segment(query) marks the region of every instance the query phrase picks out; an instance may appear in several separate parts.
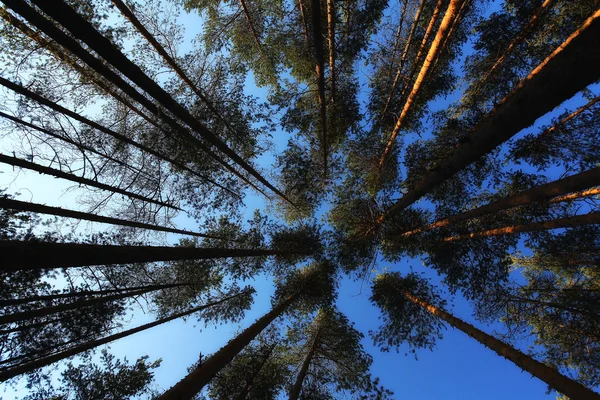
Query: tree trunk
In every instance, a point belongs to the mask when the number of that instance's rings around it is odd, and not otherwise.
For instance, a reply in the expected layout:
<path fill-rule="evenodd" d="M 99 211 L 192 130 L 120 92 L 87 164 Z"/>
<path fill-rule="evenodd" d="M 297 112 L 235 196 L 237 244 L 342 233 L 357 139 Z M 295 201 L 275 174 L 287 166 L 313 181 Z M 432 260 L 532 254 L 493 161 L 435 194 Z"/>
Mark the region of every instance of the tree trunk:
<path fill-rule="evenodd" d="M 252 387 L 253 383 L 256 378 L 260 373 L 262 369 L 267 362 L 274 350 L 276 345 L 272 345 L 269 349 L 267 353 L 262 359 L 260 365 L 256 369 L 250 378 L 246 383 L 242 390 L 236 398 L 236 400 L 245 400 L 247 397 Z"/>
<path fill-rule="evenodd" d="M 188 400 L 194 398 L 211 379 L 224 367 L 275 319 L 283 313 L 293 302 L 296 298 L 292 296 L 279 304 L 236 337 L 205 361 L 198 366 L 184 378 L 156 399 L 159 400 Z"/>
<path fill-rule="evenodd" d="M 600 167 L 584 172 L 527 190 L 465 212 L 440 220 L 428 225 L 401 234 L 402 237 L 407 237 L 421 232 L 443 227 L 459 222 L 477 218 L 509 209 L 520 206 L 548 200 L 552 203 L 568 200 L 591 195 L 600 192 L 599 188 L 567 195 L 569 193 L 600 185 Z"/>
<path fill-rule="evenodd" d="M 521 31 L 513 40 L 506 49 L 502 55 L 498 58 L 490 69 L 476 85 L 477 88 L 484 84 L 495 71 L 496 69 L 500 67 L 518 45 L 524 41 L 527 35 L 529 35 L 538 24 L 543 16 L 554 4 L 557 0 L 545 0 L 543 4 L 539 8 L 535 10 L 530 20 Z"/>
<path fill-rule="evenodd" d="M 290 388 L 289 400 L 298 400 L 300 395 L 304 380 L 306 376 L 312 360 L 316 351 L 316 349 L 318 338 L 318 328 L 315 336 L 311 344 L 311 346 L 304 359 L 301 368 L 291 389 Z"/>
<path fill-rule="evenodd" d="M 559 392 L 564 394 L 573 399 L 600 399 L 600 395 L 580 384 L 561 374 L 554 369 L 538 361 L 503 342 L 444 311 L 422 300 L 407 292 L 401 292 L 404 297 L 445 321 L 455 328 L 460 330 L 506 359 L 512 362 L 523 370 L 527 371 Z"/>
<path fill-rule="evenodd" d="M 550 204 L 569 201 L 581 198 L 588 197 L 600 194 L 600 188 L 593 188 L 595 189 L 591 189 L 573 193 L 562 196 L 559 196 L 554 198 L 549 201 Z"/>
<path fill-rule="evenodd" d="M 262 46 L 257 32 L 255 28 L 247 6 L 245 0 L 238 0 L 242 9 L 243 12 L 246 20 L 248 24 L 254 40 L 257 47 L 257 49 L 262 57 L 264 58 L 264 55 L 262 50 Z"/>
<path fill-rule="evenodd" d="M 307 51 L 310 55 L 311 50 L 310 39 L 309 34 L 307 13 L 306 12 L 306 8 L 304 4 L 303 0 L 298 0 L 298 2 L 300 10 L 304 29 L 304 33 Z"/>
<path fill-rule="evenodd" d="M 263 249 L 194 248 L 184 247 L 140 246 L 101 245 L 91 244 L 20 241 L 0 241 L 0 252 L 4 258 L 0 271 L 7 272 L 22 270 L 40 270 L 54 268 L 66 268 L 97 265 L 108 265 L 167 261 L 192 260 L 239 257 L 258 257 L 290 254 L 282 251 Z"/>
<path fill-rule="evenodd" d="M 195 118 L 167 92 L 130 60 L 104 36 L 67 4 L 61 0 L 57 0 L 50 4 L 44 0 L 33 0 L 33 3 L 49 16 L 54 19 L 77 38 L 85 43 L 105 60 L 141 88 L 166 109 L 190 127 L 201 137 L 217 149 L 226 155 L 245 170 L 283 199 L 289 201 L 285 196 L 236 153 L 224 143 L 221 139 Z M 200 140 L 187 131 L 180 131 L 184 138 L 200 148 L 205 147 Z M 22 0 L 3 0 L 11 9 L 17 3 L 27 6 Z M 214 153 L 206 153 L 213 157 Z"/>
<path fill-rule="evenodd" d="M 431 191 L 443 182 L 485 155 L 545 114 L 594 82 L 600 77 L 600 71 L 597 67 L 600 62 L 600 10 L 595 13 L 558 48 L 536 68 L 475 127 L 468 141 L 460 144 L 448 158 L 440 162 L 436 168 L 423 176 L 409 192 L 388 209 L 387 213 L 379 217 L 378 222 L 382 223 L 388 215 L 400 212 Z"/>
<path fill-rule="evenodd" d="M 452 24 L 444 40 L 432 66 L 430 74 L 433 75 L 435 72 L 439 61 L 447 47 L 453 35 L 455 30 L 462 20 L 469 4 L 474 0 L 464 0 L 460 8 L 457 13 L 457 15 Z"/>
<path fill-rule="evenodd" d="M 532 232 L 556 229 L 582 226 L 594 224 L 600 224 L 600 212 L 593 212 L 587 214 L 561 218 L 557 219 L 522 225 L 509 226 L 467 234 L 448 237 L 441 240 L 445 242 L 451 242 L 459 240 L 483 237 L 499 236 L 520 233 Z"/>
<path fill-rule="evenodd" d="M 563 125 L 571 120 L 589 109 L 594 105 L 600 101 L 600 96 L 597 96 L 591 100 L 586 104 L 570 114 L 566 117 L 561 120 L 538 135 L 538 138 L 541 138 L 554 132 L 559 129 L 559 127 Z"/>
<path fill-rule="evenodd" d="M 162 324 L 194 313 L 202 310 L 222 303 L 245 294 L 245 293 L 239 293 L 233 296 L 226 297 L 218 301 L 194 308 L 150 323 L 99 339 L 94 340 L 74 347 L 70 349 L 29 362 L 21 364 L 17 367 L 0 369 L 0 382 L 2 382 L 22 374 L 27 373 L 89 350 L 111 342 L 151 328 Z"/>
<path fill-rule="evenodd" d="M 386 159 L 389 155 L 396 137 L 400 131 L 403 123 L 416 99 L 421 87 L 424 83 L 432 65 L 441 50 L 441 46 L 444 39 L 448 34 L 454 20 L 457 18 L 462 2 L 467 0 L 451 0 L 427 55 L 419 73 L 414 83 L 405 103 L 381 158 L 379 162 L 379 169 L 381 170 Z"/>
<path fill-rule="evenodd" d="M 331 89 L 331 104 L 335 103 L 336 81 L 335 56 L 335 19 L 336 13 L 334 0 L 327 0 L 328 31 L 329 62 L 330 71 Z"/>
<path fill-rule="evenodd" d="M 57 207 L 48 206 L 34 203 L 23 202 L 16 200 L 4 198 L 0 198 L 0 208 L 10 209 L 24 211 L 53 215 L 63 217 L 109 224 L 165 232 L 223 240 L 228 240 L 226 238 L 173 228 L 138 222 L 103 216 L 82 212 L 64 209 Z"/>
<path fill-rule="evenodd" d="M 0 324 L 4 324 L 30 320 L 35 318 L 39 318 L 71 310 L 80 309 L 82 308 L 123 299 L 136 296 L 155 291 L 173 287 L 175 285 L 170 284 L 166 285 L 155 285 L 132 291 L 113 294 L 106 296 L 96 297 L 85 299 L 79 299 L 73 302 L 31 310 L 10 314 L 0 315 Z"/>
<path fill-rule="evenodd" d="M 399 81 L 402 75 L 403 70 L 406 59 L 414 34 L 415 30 L 419 23 L 423 8 L 424 8 L 425 0 L 421 0 L 414 17 L 413 23 L 406 42 L 395 77 L 387 99 L 381 114 L 382 119 L 383 118 L 388 108 Z M 434 11 L 434 13 L 430 25 L 434 22 L 434 19 L 438 17 Z M 441 4 L 441 0 L 438 1 L 438 6 Z M 410 81 L 406 81 L 406 85 L 408 85 Z M 416 58 L 414 63 L 417 63 Z M 427 38 L 427 32 L 426 35 Z"/>
<path fill-rule="evenodd" d="M 328 161 L 327 126 L 325 91 L 324 62 L 323 38 L 321 26 L 321 4 L 320 0 L 311 0 L 311 20 L 313 33 L 314 51 L 316 62 L 315 70 L 317 75 L 318 83 L 318 89 L 319 109 L 321 128 L 321 143 L 323 154 L 324 175 L 325 179 L 327 177 Z"/>
<path fill-rule="evenodd" d="M 0 306 L 7 306 L 16 305 L 39 301 L 49 301 L 68 298 L 74 298 L 109 294 L 116 293 L 129 292 L 152 287 L 169 288 L 187 286 L 194 286 L 194 284 L 188 283 L 175 283 L 173 284 L 137 286 L 128 288 L 96 290 L 85 290 L 45 295 L 38 295 L 25 298 L 0 299 Z"/>
<path fill-rule="evenodd" d="M 129 144 L 158 158 L 164 160 L 181 169 L 189 172 L 196 176 L 229 192 L 239 197 L 239 195 L 226 188 L 209 178 L 187 167 L 183 164 L 144 145 L 140 144 L 129 138 L 105 127 L 57 104 L 31 91 L 4 78 L 0 77 L 0 85 L 4 86 L 43 105 L 48 107 L 60 113 L 87 125 L 120 141 Z"/>
<path fill-rule="evenodd" d="M 0 153 L 0 163 L 3 163 L 18 167 L 35 171 L 39 173 L 48 175 L 85 185 L 108 191 L 113 193 L 117 193 L 131 198 L 155 204 L 166 207 L 173 208 L 170 204 L 143 196 L 123 189 L 98 182 L 94 180 L 78 176 L 59 170 L 37 164 L 15 157 L 8 156 Z"/>

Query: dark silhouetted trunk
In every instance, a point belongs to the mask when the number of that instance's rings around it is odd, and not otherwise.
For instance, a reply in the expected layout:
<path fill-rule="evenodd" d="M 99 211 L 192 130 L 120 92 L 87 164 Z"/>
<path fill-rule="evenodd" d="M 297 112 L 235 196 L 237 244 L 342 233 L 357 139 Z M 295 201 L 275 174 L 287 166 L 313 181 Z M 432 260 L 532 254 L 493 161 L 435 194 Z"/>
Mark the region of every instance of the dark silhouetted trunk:
<path fill-rule="evenodd" d="M 329 62 L 330 71 L 331 91 L 331 103 L 335 103 L 336 81 L 335 54 L 335 19 L 336 13 L 334 0 L 327 0 L 328 31 Z"/>
<path fill-rule="evenodd" d="M 236 400 L 245 400 L 249 394 L 255 380 L 260 373 L 262 369 L 269 359 L 275 348 L 275 345 L 272 345 L 267 352 L 262 358 L 261 362 L 255 370 L 250 378 L 246 383 L 242 390 L 236 398 Z"/>
<path fill-rule="evenodd" d="M 311 0 L 311 22 L 313 34 L 314 48 L 314 52 L 316 63 L 315 69 L 317 77 L 318 89 L 319 109 L 321 128 L 321 143 L 323 155 L 324 177 L 327 178 L 328 162 L 327 122 L 326 110 L 325 89 L 324 61 L 323 36 L 321 26 L 321 4 L 320 0 Z"/>
<path fill-rule="evenodd" d="M 289 400 L 298 400 L 301 392 L 304 380 L 306 376 L 312 360 L 315 354 L 318 341 L 318 328 L 309 350 L 306 354 L 299 372 L 290 391 L 289 396 Z"/>

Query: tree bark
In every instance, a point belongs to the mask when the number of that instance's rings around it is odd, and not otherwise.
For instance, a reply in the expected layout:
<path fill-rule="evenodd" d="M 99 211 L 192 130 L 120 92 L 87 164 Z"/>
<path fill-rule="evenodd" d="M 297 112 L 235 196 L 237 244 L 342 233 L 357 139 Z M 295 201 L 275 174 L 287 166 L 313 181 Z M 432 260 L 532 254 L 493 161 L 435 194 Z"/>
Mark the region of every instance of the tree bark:
<path fill-rule="evenodd" d="M 328 31 L 329 62 L 330 71 L 331 89 L 331 104 L 335 103 L 336 81 L 335 54 L 335 17 L 336 13 L 334 0 L 327 0 Z"/>
<path fill-rule="evenodd" d="M 107 265 L 151 262 L 208 259 L 238 257 L 257 257 L 290 254 L 286 252 L 264 249 L 193 248 L 181 247 L 97 245 L 91 244 L 20 241 L 0 241 L 0 250 L 4 258 L 0 271 L 7 272 L 22 270 L 40 270 L 54 268 L 66 268 L 96 265 Z"/>
<path fill-rule="evenodd" d="M 170 204 L 143 196 L 117 187 L 104 184 L 94 180 L 78 176 L 55 169 L 37 164 L 15 157 L 8 156 L 0 153 L 0 163 L 3 163 L 18 167 L 35 171 L 41 174 L 44 174 L 67 180 L 88 186 L 123 195 L 135 199 L 165 207 L 173 208 Z"/>
<path fill-rule="evenodd" d="M 301 368 L 291 389 L 290 388 L 289 400 L 298 400 L 301 392 L 304 380 L 306 376 L 312 360 L 315 354 L 318 341 L 318 328 L 315 336 L 311 344 L 311 346 L 304 359 Z"/>
<path fill-rule="evenodd" d="M 595 81 L 600 77 L 600 69 L 596 68 L 600 61 L 600 10 L 595 13 L 525 79 L 476 126 L 468 141 L 459 145 L 448 158 L 440 162 L 436 168 L 423 176 L 420 181 L 378 219 L 378 223 L 382 223 L 390 215 L 403 210 L 434 189 L 440 184 L 491 151 L 526 127 L 532 125 L 536 119 L 545 114 Z"/>
<path fill-rule="evenodd" d="M 415 101 L 420 90 L 426 79 L 432 65 L 441 50 L 441 46 L 444 39 L 448 34 L 454 20 L 457 18 L 462 2 L 467 0 L 451 0 L 427 55 L 419 73 L 414 83 L 396 123 L 379 163 L 379 170 L 381 170 L 385 161 L 392 149 L 393 144 L 412 106 Z"/>
<path fill-rule="evenodd" d="M 246 20 L 248 24 L 254 40 L 257 47 L 257 49 L 262 57 L 264 58 L 264 55 L 262 50 L 262 46 L 259 38 L 258 33 L 255 28 L 254 24 L 251 17 L 247 6 L 245 0 L 238 0 L 242 9 L 243 12 Z"/>
<path fill-rule="evenodd" d="M 245 330 L 205 361 L 198 366 L 183 379 L 160 396 L 156 400 L 188 400 L 193 398 L 196 394 L 200 392 L 205 385 L 242 350 L 275 319 L 283 313 L 294 301 L 296 297 L 290 297 L 283 301 Z"/>
<path fill-rule="evenodd" d="M 54 354 L 21 364 L 16 367 L 0 369 L 0 382 L 2 382 L 22 374 L 27 373 L 81 353 L 111 342 L 151 328 L 179 318 L 183 317 L 243 295 L 244 293 L 239 293 L 233 296 L 226 297 L 218 301 L 194 308 L 190 310 L 172 315 L 147 324 L 99 339 L 94 340 Z"/>
<path fill-rule="evenodd" d="M 520 206 L 548 200 L 552 203 L 574 199 L 599 193 L 600 189 L 593 189 L 575 193 L 568 195 L 569 193 L 589 188 L 595 186 L 600 186 L 600 167 L 530 189 L 501 199 L 496 201 L 462 213 L 440 220 L 428 225 L 402 233 L 401 236 L 406 237 L 422 232 L 437 228 L 448 226 L 455 223 L 472 219 L 495 213 Z"/>
<path fill-rule="evenodd" d="M 221 139 L 195 118 L 167 92 L 130 60 L 105 37 L 99 32 L 87 21 L 62 0 L 55 0 L 50 4 L 44 0 L 33 0 L 32 2 L 48 15 L 54 19 L 77 38 L 85 43 L 105 60 L 147 93 L 170 112 L 190 127 L 201 137 L 217 149 L 229 157 L 237 164 L 279 196 L 289 202 L 287 198 L 235 152 L 224 143 Z M 203 144 L 188 131 L 180 131 L 184 138 L 199 147 Z M 16 2 L 27 6 L 22 0 L 3 0 L 11 9 Z M 212 157 L 214 153 L 207 153 Z"/>
<path fill-rule="evenodd" d="M 185 235 L 223 240 L 228 240 L 228 239 L 216 236 L 203 234 L 201 233 L 144 223 L 97 215 L 89 213 L 70 210 L 33 203 L 23 202 L 16 200 L 5 198 L 0 198 L 0 208 L 10 209 L 24 211 L 53 215 L 63 217 L 96 222 L 114 225 L 124 226 L 178 234 Z"/>
<path fill-rule="evenodd" d="M 551 134 L 560 128 L 560 127 L 579 115 L 591 108 L 594 105 L 600 101 L 600 96 L 597 96 L 591 100 L 583 106 L 578 109 L 559 121 L 555 124 L 542 132 L 538 135 L 538 139 L 543 137 Z"/>
<path fill-rule="evenodd" d="M 593 212 L 587 214 L 561 218 L 557 219 L 522 225 L 515 225 L 467 234 L 448 237 L 441 240 L 445 242 L 451 242 L 459 240 L 483 237 L 499 236 L 520 233 L 524 233 L 564 228 L 568 228 L 596 224 L 600 224 L 600 212 Z"/>
<path fill-rule="evenodd" d="M 512 362 L 523 370 L 527 371 L 559 392 L 564 394 L 573 399 L 600 399 L 600 395 L 580 384 L 561 374 L 554 369 L 538 361 L 516 349 L 486 333 L 442 310 L 422 300 L 407 292 L 402 292 L 402 295 L 412 302 L 422 307 L 432 314 L 440 318 L 455 328 L 460 330 L 506 359 Z"/>
<path fill-rule="evenodd" d="M 106 296 L 95 297 L 86 299 L 79 299 L 73 302 L 31 310 L 10 314 L 0 315 L 0 324 L 4 324 L 18 322 L 47 316 L 63 312 L 86 307 L 136 296 L 155 291 L 173 287 L 173 285 L 156 285 L 132 291 L 113 294 Z"/>

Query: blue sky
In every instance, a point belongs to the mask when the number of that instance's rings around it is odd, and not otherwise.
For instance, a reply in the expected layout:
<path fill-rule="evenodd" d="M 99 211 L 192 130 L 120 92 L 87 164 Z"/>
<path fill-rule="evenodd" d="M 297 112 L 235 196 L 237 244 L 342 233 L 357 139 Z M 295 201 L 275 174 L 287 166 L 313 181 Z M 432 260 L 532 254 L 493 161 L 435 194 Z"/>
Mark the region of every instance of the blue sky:
<path fill-rule="evenodd" d="M 366 332 L 377 328 L 379 311 L 369 303 L 369 282 L 357 282 L 346 278 L 341 281 L 337 305 L 365 336 L 363 343 L 374 359 L 372 373 L 380 378 L 383 385 L 395 392 L 398 399 L 449 399 L 466 400 L 519 398 L 535 400 L 553 399 L 555 394 L 546 394 L 546 385 L 461 332 L 451 328 L 447 330 L 434 351 L 420 351 L 417 359 L 397 352 L 382 353 L 373 346 Z M 204 327 L 202 323 L 195 324 L 193 319 L 185 323 L 180 319 L 110 344 L 111 352 L 120 357 L 126 356 L 130 361 L 147 354 L 151 360 L 163 358 L 162 366 L 156 371 L 156 384 L 164 390 L 185 376 L 187 367 L 196 362 L 199 354 L 209 354 L 216 351 L 238 332 L 270 309 L 270 296 L 274 292 L 270 277 L 258 276 L 251 283 L 257 290 L 254 305 L 240 324 Z M 20 199 L 78 209 L 76 191 L 65 192 L 70 184 L 29 172 L 16 172 L 0 164 L 0 188 L 8 188 L 9 193 L 22 192 Z M 467 302 L 457 297 L 451 311 L 458 317 L 491 334 L 495 327 L 483 326 L 471 317 L 472 310 Z M 411 268 L 425 273 L 436 283 L 440 278 L 422 266 L 418 260 L 407 259 L 399 263 L 380 263 L 379 268 L 389 267 L 392 271 L 407 271 Z M 186 41 L 195 35 L 193 28 L 200 27 L 198 15 L 182 15 L 181 21 L 186 27 Z M 248 218 L 256 207 L 265 211 L 266 204 L 262 198 L 249 194 L 245 201 Z M 135 326 L 153 320 L 153 316 L 137 310 L 125 327 Z M 583 102 L 579 97 L 565 103 L 560 109 L 536 122 L 536 126 L 547 124 L 551 116 L 559 114 L 565 107 L 572 108 Z M 284 132 L 278 131 L 274 136 L 276 152 L 284 149 L 289 136 Z M 197 230 L 197 224 L 187 218 L 177 218 L 178 227 Z M 248 92 L 264 98 L 266 90 L 256 88 L 249 77 Z M 455 99 L 451 96 L 447 99 L 438 99 L 431 108 L 442 108 Z M 272 161 L 270 154 L 261 159 L 261 165 L 268 171 Z M 10 152 L 11 141 L 0 142 L 1 152 Z M 16 395 L 10 388 L 0 395 L 9 400 Z M 102 229 L 102 225 L 83 225 L 97 232 Z M 178 237 L 169 234 L 165 239 L 172 242 Z M 548 174 L 556 175 L 562 171 L 552 170 Z M 431 132 L 422 132 L 423 138 L 430 136 Z"/>

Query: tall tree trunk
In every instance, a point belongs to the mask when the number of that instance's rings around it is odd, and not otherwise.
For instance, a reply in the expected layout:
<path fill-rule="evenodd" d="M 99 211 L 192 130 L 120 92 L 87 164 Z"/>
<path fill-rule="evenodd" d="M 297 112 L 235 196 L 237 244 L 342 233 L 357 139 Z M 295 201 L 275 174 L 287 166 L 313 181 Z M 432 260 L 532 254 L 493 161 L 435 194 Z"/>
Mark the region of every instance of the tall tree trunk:
<path fill-rule="evenodd" d="M 300 9 L 303 26 L 307 52 L 310 54 L 311 53 L 310 34 L 309 36 L 308 19 L 306 9 L 303 0 L 298 0 L 299 8 Z"/>
<path fill-rule="evenodd" d="M 435 222 L 425 226 L 402 233 L 401 237 L 407 237 L 422 232 L 437 228 L 448 226 L 455 223 L 472 219 L 499 212 L 519 206 L 550 200 L 550 203 L 574 199 L 580 197 L 588 196 L 599 192 L 598 188 L 590 191 L 577 192 L 571 195 L 563 196 L 569 193 L 589 188 L 595 186 L 600 186 L 600 167 L 587 171 L 524 191 L 513 195 L 508 196 L 488 204 L 479 207 Z"/>
<path fill-rule="evenodd" d="M 311 20 L 313 35 L 314 47 L 314 51 L 316 63 L 315 69 L 318 82 L 318 89 L 319 109 L 321 128 L 321 143 L 323 154 L 324 177 L 327 178 L 328 162 L 327 125 L 325 91 L 324 62 L 323 37 L 321 26 L 321 0 L 311 0 Z"/>
<path fill-rule="evenodd" d="M 261 57 L 265 58 L 262 50 L 262 46 L 259 37 L 258 33 L 256 30 L 246 3 L 245 0 L 238 0 L 239 2 L 253 37 L 254 41 L 261 56 Z"/>
<path fill-rule="evenodd" d="M 179 162 L 131 139 L 125 136 L 111 130 L 95 122 L 53 102 L 29 90 L 6 79 L 0 77 L 0 85 L 4 86 L 43 105 L 48 107 L 79 122 L 83 123 L 122 142 L 133 146 L 160 159 L 164 160 L 181 169 L 189 172 L 196 176 L 229 192 L 239 197 L 239 195 L 226 188 L 209 178 L 199 173 Z"/>
<path fill-rule="evenodd" d="M 336 13 L 334 0 L 327 0 L 328 31 L 329 62 L 330 71 L 331 89 L 331 104 L 335 103 L 336 81 L 335 54 L 335 21 Z"/>
<path fill-rule="evenodd" d="M 549 201 L 550 204 L 556 203 L 570 201 L 581 198 L 593 196 L 600 194 L 600 188 L 595 188 L 561 196 L 557 196 Z"/>
<path fill-rule="evenodd" d="M 39 173 L 48 175 L 85 185 L 108 191 L 113 193 L 117 193 L 131 198 L 159 205 L 165 207 L 173 208 L 170 204 L 131 192 L 117 187 L 104 184 L 94 180 L 78 176 L 59 170 L 37 164 L 15 157 L 8 156 L 0 153 L 0 163 L 3 163 L 18 167 L 35 171 Z"/>
<path fill-rule="evenodd" d="M 0 324 L 4 324 L 30 320 L 35 318 L 39 318 L 63 312 L 115 301 L 148 293 L 155 291 L 173 287 L 173 285 L 156 285 L 132 291 L 113 294 L 105 296 L 96 297 L 85 299 L 79 299 L 75 301 L 47 307 L 10 314 L 0 315 Z"/>
<path fill-rule="evenodd" d="M 499 236 L 520 233 L 533 232 L 556 229 L 563 228 L 568 228 L 596 224 L 600 224 L 600 212 L 593 212 L 587 214 L 561 218 L 557 219 L 522 225 L 510 226 L 483 231 L 467 234 L 448 237 L 441 239 L 445 242 L 450 242 L 459 240 L 483 237 Z"/>
<path fill-rule="evenodd" d="M 561 374 L 554 369 L 538 361 L 516 349 L 486 333 L 442 310 L 420 299 L 408 292 L 402 292 L 402 295 L 412 302 L 422 307 L 432 314 L 440 318 L 455 328 L 462 331 L 477 341 L 531 374 L 544 382 L 559 392 L 564 394 L 573 399 L 600 399 L 600 395 L 580 384 Z"/>
<path fill-rule="evenodd" d="M 464 16 L 468 6 L 472 3 L 473 0 L 464 0 L 458 12 L 456 17 L 453 22 L 444 40 L 432 66 L 430 74 L 432 75 L 435 73 L 438 63 L 442 56 L 444 52 L 447 48 L 457 27 L 461 22 Z"/>
<path fill-rule="evenodd" d="M 279 316 L 294 302 L 295 298 L 293 296 L 283 301 L 245 330 L 205 361 L 201 362 L 197 367 L 184 378 L 156 399 L 158 400 L 188 400 L 194 398 L 211 379 L 224 367 L 275 319 Z"/>
<path fill-rule="evenodd" d="M 83 153 L 86 151 L 97 155 L 123 167 L 133 171 L 138 174 L 144 175 L 145 178 L 151 180 L 158 185 L 159 185 L 155 177 L 149 174 L 142 169 L 126 163 L 107 154 L 98 151 L 91 147 L 81 143 L 79 143 L 65 136 L 56 133 L 50 130 L 34 124 L 25 121 L 0 111 L 0 116 L 4 118 L 12 121 L 18 124 L 38 131 L 56 139 L 72 145 L 78 148 Z M 172 205 L 169 207 L 182 211 L 184 211 L 179 208 Z"/>
<path fill-rule="evenodd" d="M 543 137 L 551 134 L 558 130 L 559 128 L 571 120 L 589 109 L 594 105 L 600 101 L 600 96 L 596 96 L 591 100 L 583 106 L 579 108 L 567 116 L 562 119 L 552 126 L 546 129 L 541 133 L 537 137 L 541 139 Z"/>
<path fill-rule="evenodd" d="M 195 284 L 189 283 L 174 283 L 172 284 L 158 285 L 154 284 L 150 285 L 138 286 L 127 288 L 108 289 L 98 290 L 84 290 L 44 295 L 37 295 L 24 298 L 0 299 L 0 306 L 4 307 L 7 306 L 16 305 L 40 301 L 48 301 L 71 298 L 90 297 L 98 295 L 102 296 L 105 295 L 115 293 L 129 292 L 147 288 L 157 288 L 156 290 L 163 288 L 170 288 L 186 286 L 192 286 Z"/>
<path fill-rule="evenodd" d="M 425 175 L 383 215 L 377 221 L 381 224 L 388 216 L 403 210 L 434 189 L 443 182 L 485 155 L 526 127 L 532 125 L 537 119 L 600 78 L 600 69 L 596 68 L 600 61 L 600 10 L 595 13 L 525 79 L 476 126 L 468 141 L 459 145 L 449 157 L 439 163 L 435 169 Z"/>
<path fill-rule="evenodd" d="M 273 344 L 275 345 L 270 346 L 268 351 L 262 359 L 261 362 L 243 388 L 236 398 L 236 400 L 245 400 L 250 392 L 250 391 L 255 380 L 260 373 L 262 369 L 269 359 L 273 352 L 277 344 Z"/>
<path fill-rule="evenodd" d="M 296 378 L 293 386 L 291 387 L 289 395 L 289 400 L 298 400 L 301 392 L 304 380 L 306 376 L 312 360 L 315 354 L 318 341 L 318 334 L 319 332 L 317 327 L 317 331 L 314 338 L 312 342 L 309 350 L 305 356 L 300 370 Z"/>
<path fill-rule="evenodd" d="M 245 294 L 246 293 L 239 293 L 233 296 L 226 297 L 218 301 L 214 302 L 163 318 L 147 324 L 99 339 L 94 340 L 75 346 L 69 349 L 22 364 L 16 367 L 0 369 L 0 383 L 19 375 L 30 372 L 49 365 L 67 358 L 95 348 L 99 346 L 131 335 L 194 313 L 202 310 L 222 303 Z"/>
<path fill-rule="evenodd" d="M 545 0 L 539 8 L 535 10 L 530 20 L 510 43 L 502 54 L 495 62 L 482 79 L 477 82 L 475 86 L 476 90 L 480 87 L 490 78 L 497 68 L 499 68 L 519 44 L 523 42 L 526 38 L 539 23 L 542 17 L 553 7 L 557 0 Z"/>
<path fill-rule="evenodd" d="M 200 122 L 186 109 L 152 79 L 145 74 L 139 67 L 130 60 L 92 25 L 62 0 L 57 0 L 50 4 L 43 0 L 33 0 L 33 3 L 49 16 L 54 19 L 77 38 L 85 43 L 105 60 L 141 88 L 159 103 L 191 128 L 206 141 L 233 160 L 237 164 L 279 196 L 289 202 L 287 198 L 261 175 L 249 164 L 230 148 L 216 135 Z M 180 131 L 184 138 L 200 148 L 205 147 L 200 140 L 187 131 Z M 2 0 L 10 7 L 15 9 L 15 5 L 20 4 L 22 8 L 28 6 L 21 0 Z"/>
<path fill-rule="evenodd" d="M 425 4 L 425 0 L 421 0 L 419 5 L 416 11 L 414 19 L 403 51 L 397 71 L 388 96 L 385 104 L 381 114 L 382 118 L 384 117 L 390 104 L 398 84 L 403 72 L 404 66 L 413 37 L 417 26 L 418 26 L 423 9 Z M 432 21 L 437 17 L 435 11 L 433 16 Z M 410 81 L 406 81 L 406 85 L 408 85 Z M 441 0 L 440 1 L 437 3 L 441 3 Z"/>
<path fill-rule="evenodd" d="M 465 0 L 450 0 L 448 7 L 439 27 L 425 60 L 408 96 L 388 142 L 379 163 L 379 169 L 382 169 L 386 159 L 391 151 L 394 142 L 412 106 L 415 101 L 420 90 L 426 79 L 432 65 L 441 50 L 441 46 L 444 39 L 447 35 L 455 19 L 457 18 L 460 7 Z"/>
<path fill-rule="evenodd" d="M 33 203 L 23 202 L 16 200 L 5 198 L 0 198 L 0 208 L 40 213 L 75 219 L 97 222 L 108 224 L 165 232 L 223 240 L 228 240 L 226 238 L 173 228 L 150 224 L 97 215 L 89 213 L 70 210 Z"/>
<path fill-rule="evenodd" d="M 7 272 L 21 270 L 40 270 L 54 268 L 66 268 L 96 265 L 108 265 L 167 261 L 192 260 L 239 257 L 259 257 L 275 255 L 286 255 L 291 253 L 283 251 L 263 249 L 196 248 L 180 247 L 100 245 L 90 244 L 20 241 L 0 241 L 0 252 L 4 258 L 0 271 Z"/>

